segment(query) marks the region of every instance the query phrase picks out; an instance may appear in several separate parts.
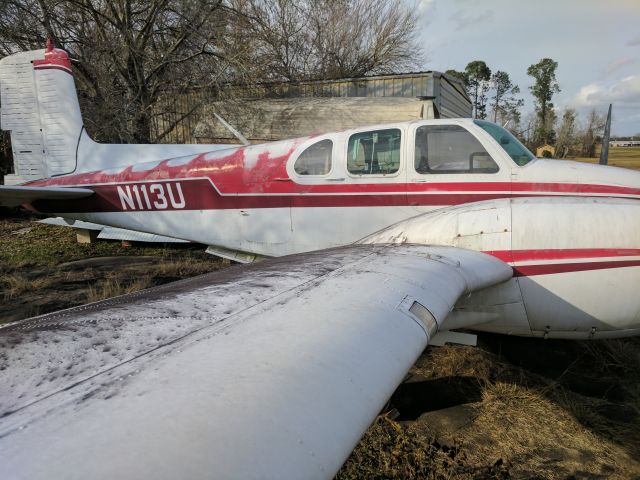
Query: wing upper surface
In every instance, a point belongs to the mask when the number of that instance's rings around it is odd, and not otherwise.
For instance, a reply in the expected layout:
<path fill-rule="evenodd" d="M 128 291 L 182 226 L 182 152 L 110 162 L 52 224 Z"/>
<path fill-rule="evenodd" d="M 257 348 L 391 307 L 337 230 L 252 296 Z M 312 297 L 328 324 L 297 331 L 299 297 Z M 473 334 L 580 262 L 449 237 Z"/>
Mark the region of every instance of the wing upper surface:
<path fill-rule="evenodd" d="M 15 323 L 1 329 L 0 385 L 8 386 L 0 392 L 0 462 L 6 478 L 332 478 L 461 295 L 509 279 L 512 268 L 489 255 L 448 247 L 360 245 L 266 261 L 256 265 L 239 267 L 115 299 Z"/>
<path fill-rule="evenodd" d="M 88 197 L 94 194 L 93 190 L 85 188 L 67 187 L 42 187 L 14 186 L 0 185 L 0 206 L 12 207 L 40 200 L 62 200 L 83 198 Z"/>

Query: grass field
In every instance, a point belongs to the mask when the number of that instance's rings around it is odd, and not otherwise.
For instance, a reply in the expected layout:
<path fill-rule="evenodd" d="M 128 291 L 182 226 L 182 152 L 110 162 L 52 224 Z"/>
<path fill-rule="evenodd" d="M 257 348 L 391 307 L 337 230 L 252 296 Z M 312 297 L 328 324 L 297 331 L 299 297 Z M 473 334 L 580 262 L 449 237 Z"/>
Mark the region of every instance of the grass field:
<path fill-rule="evenodd" d="M 609 149 L 609 165 L 640 170 L 640 147 L 617 147 Z M 579 157 L 568 157 L 566 158 L 589 163 L 599 163 L 600 147 L 597 147 L 595 158 Z"/>
<path fill-rule="evenodd" d="M 55 227 L 36 223 L 27 218 L 0 218 L 0 296 L 2 303 L 0 314 L 0 323 L 12 321 L 111 297 L 215 270 L 222 267 L 221 260 L 205 253 L 201 245 L 187 245 L 170 247 L 141 245 L 125 248 L 118 241 L 100 241 L 90 244 L 77 244 L 74 230 L 66 227 Z"/>

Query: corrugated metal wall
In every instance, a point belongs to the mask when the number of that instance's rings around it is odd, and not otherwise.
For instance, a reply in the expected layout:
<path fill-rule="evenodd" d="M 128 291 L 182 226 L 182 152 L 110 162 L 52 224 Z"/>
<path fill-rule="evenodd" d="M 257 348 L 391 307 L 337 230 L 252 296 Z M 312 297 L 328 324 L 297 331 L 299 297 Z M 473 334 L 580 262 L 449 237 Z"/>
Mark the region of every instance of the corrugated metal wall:
<path fill-rule="evenodd" d="M 199 143 L 229 143 L 235 140 L 232 135 L 214 116 L 212 112 L 216 112 L 237 128 L 247 138 L 253 142 L 260 142 L 299 137 L 368 125 L 428 118 L 434 117 L 433 101 L 409 98 L 338 97 L 340 98 L 288 98 L 238 101 L 234 102 L 215 102 L 207 107 L 193 134 Z"/>
<path fill-rule="evenodd" d="M 226 86 L 224 95 L 234 101 L 220 101 L 217 92 L 197 91 L 167 95 L 154 118 L 154 130 L 159 141 L 166 143 L 225 142 L 233 141 L 233 137 L 213 118 L 212 111 L 218 112 L 252 141 L 274 140 L 370 124 L 426 118 L 471 117 L 471 102 L 459 80 L 438 72 L 421 72 L 406 74 L 300 82 L 281 82 L 265 83 L 252 86 Z M 367 102 L 346 102 L 348 98 L 368 99 Z M 329 100 L 340 98 L 344 101 Z"/>

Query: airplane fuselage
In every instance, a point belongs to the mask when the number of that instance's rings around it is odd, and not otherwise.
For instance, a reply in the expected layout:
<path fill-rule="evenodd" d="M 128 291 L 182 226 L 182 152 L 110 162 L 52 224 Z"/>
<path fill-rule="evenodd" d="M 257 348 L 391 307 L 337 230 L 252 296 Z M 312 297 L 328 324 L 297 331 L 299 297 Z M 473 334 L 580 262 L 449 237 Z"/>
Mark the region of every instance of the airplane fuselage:
<path fill-rule="evenodd" d="M 452 317 L 463 328 L 467 317 L 485 316 L 488 322 L 475 328 L 516 334 L 578 338 L 628 335 L 640 327 L 640 301 L 634 299 L 636 286 L 640 284 L 640 173 L 622 169 L 555 160 L 522 159 L 500 132 L 492 134 L 479 122 L 460 120 L 417 121 L 370 127 L 260 145 L 245 146 L 114 169 L 63 176 L 36 182 L 32 185 L 90 187 L 96 194 L 80 202 L 48 202 L 46 207 L 35 202 L 32 207 L 70 218 L 200 242 L 224 250 L 264 256 L 278 256 L 344 245 L 421 214 L 421 235 L 406 233 L 402 222 L 393 238 L 383 233 L 377 240 L 451 245 L 487 252 L 513 265 L 516 275 L 511 282 L 461 302 Z M 457 150 L 467 148 L 462 161 Z"/>

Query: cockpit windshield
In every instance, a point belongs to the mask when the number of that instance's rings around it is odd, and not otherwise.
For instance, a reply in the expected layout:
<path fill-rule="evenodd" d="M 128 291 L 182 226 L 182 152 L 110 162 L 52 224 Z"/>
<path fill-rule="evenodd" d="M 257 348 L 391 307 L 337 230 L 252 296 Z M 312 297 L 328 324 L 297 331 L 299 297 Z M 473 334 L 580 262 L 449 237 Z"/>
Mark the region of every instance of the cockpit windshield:
<path fill-rule="evenodd" d="M 518 166 L 524 166 L 536 157 L 506 129 L 494 123 L 482 120 L 474 120 L 474 123 L 479 126 L 493 137 L 510 156 Z"/>

